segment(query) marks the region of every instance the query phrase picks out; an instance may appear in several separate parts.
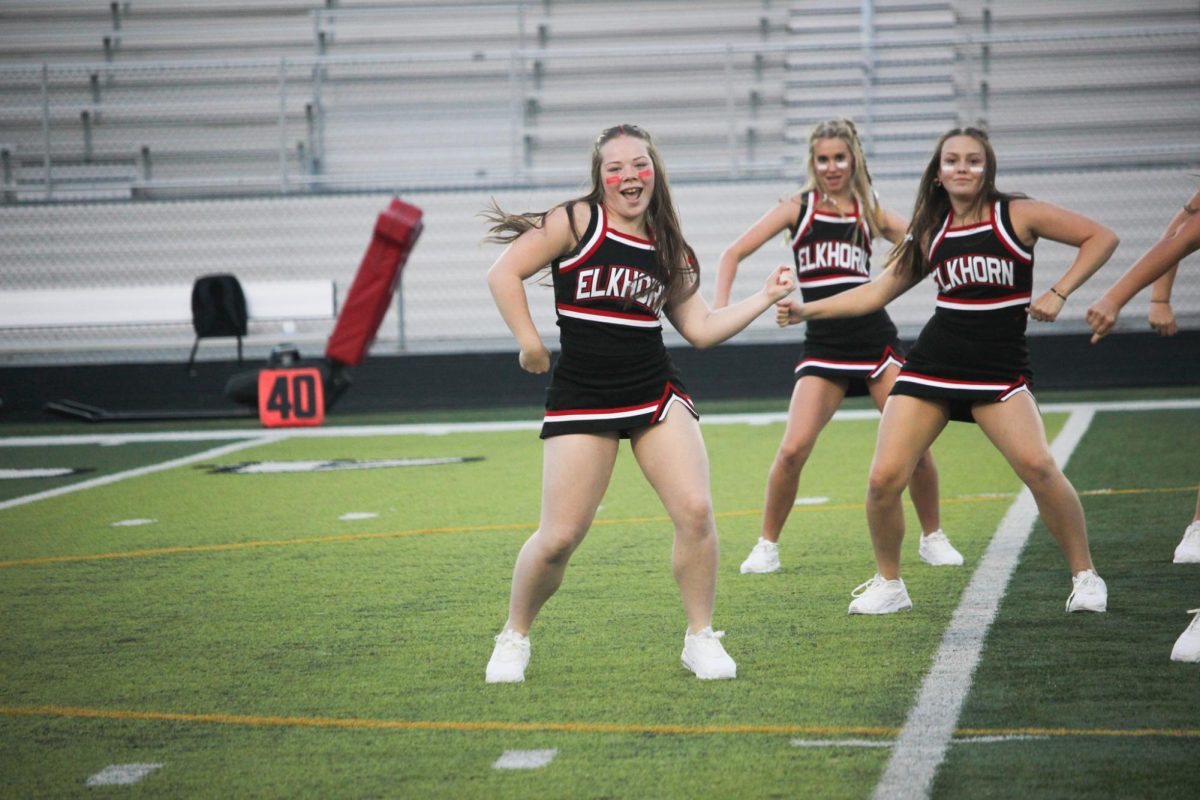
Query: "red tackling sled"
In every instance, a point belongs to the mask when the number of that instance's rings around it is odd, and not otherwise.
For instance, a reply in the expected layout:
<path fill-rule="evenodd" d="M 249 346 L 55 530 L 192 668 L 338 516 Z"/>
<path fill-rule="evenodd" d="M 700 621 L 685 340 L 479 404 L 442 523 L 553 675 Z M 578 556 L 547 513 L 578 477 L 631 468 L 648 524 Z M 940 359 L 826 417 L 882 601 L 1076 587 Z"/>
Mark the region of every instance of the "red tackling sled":
<path fill-rule="evenodd" d="M 362 363 L 394 296 L 401 272 L 423 229 L 422 210 L 395 197 L 386 210 L 379 215 L 371 242 L 360 265 L 326 347 L 325 354 L 330 360 L 348 366 L 357 366 Z"/>
<path fill-rule="evenodd" d="M 304 361 L 293 345 L 280 345 L 272 351 L 267 370 L 261 371 L 275 376 L 268 385 L 274 390 L 296 388 L 280 369 L 311 367 L 319 373 L 322 384 L 318 408 L 314 408 L 311 416 L 300 418 L 290 414 L 261 413 L 260 418 L 266 426 L 319 425 L 325 414 L 348 389 L 351 382 L 350 368 L 361 365 L 391 303 L 400 279 L 400 275 L 423 229 L 422 210 L 395 197 L 377 219 L 371 241 L 361 262 L 326 346 L 324 359 Z M 260 370 L 232 376 L 226 385 L 225 396 L 237 402 L 272 411 L 262 395 Z M 276 392 L 276 405 L 288 397 Z"/>
<path fill-rule="evenodd" d="M 304 362 L 293 345 L 281 344 L 272 351 L 267 369 L 234 374 L 226 383 L 225 397 L 241 405 L 259 408 L 261 421 L 268 426 L 320 425 L 325 413 L 350 386 L 350 367 L 361 366 L 389 307 L 403 269 L 423 229 L 422 210 L 395 197 L 377 219 L 371 241 L 356 274 L 326 346 L 325 359 Z M 91 421 L 220 418 L 250 415 L 254 412 L 224 409 L 113 411 L 69 399 L 46 404 L 46 410 Z"/>

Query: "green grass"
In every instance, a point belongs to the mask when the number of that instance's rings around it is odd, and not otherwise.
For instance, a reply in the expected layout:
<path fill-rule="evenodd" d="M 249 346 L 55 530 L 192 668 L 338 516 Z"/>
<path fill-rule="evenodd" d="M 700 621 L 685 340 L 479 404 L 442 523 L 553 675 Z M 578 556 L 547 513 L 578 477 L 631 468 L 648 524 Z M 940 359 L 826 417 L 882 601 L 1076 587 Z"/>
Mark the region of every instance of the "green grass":
<path fill-rule="evenodd" d="M 739 576 L 737 566 L 757 537 L 764 479 L 783 426 L 706 425 L 722 548 L 715 624 L 740 667 L 737 681 L 700 683 L 678 665 L 685 619 L 670 572 L 671 526 L 625 447 L 595 525 L 533 631 L 534 655 L 524 685 L 487 686 L 481 674 L 506 609 L 513 559 L 537 521 L 542 446 L 533 431 L 283 440 L 185 466 L 0 510 L 0 687 L 0 796 L 379 797 L 868 797 L 891 753 L 887 749 L 795 747 L 791 739 L 890 738 L 905 720 L 956 604 L 1020 484 L 974 426 L 952 425 L 934 447 L 942 480 L 944 526 L 968 560 L 968 569 L 936 569 L 917 564 L 915 535 L 905 543 L 905 578 L 917 608 L 911 613 L 876 619 L 847 616 L 848 591 L 874 572 L 862 503 L 875 421 L 838 421 L 827 428 L 806 470 L 800 495 L 830 498 L 825 505 L 796 507 L 783 540 L 784 571 L 774 576 Z M 1099 414 L 1067 469 L 1085 498 L 1097 564 L 1110 583 L 1110 615 L 1068 616 L 1061 610 L 1070 586 L 1063 560 L 1041 525 L 1035 529 L 987 644 L 959 726 L 1000 731 L 1032 726 L 1064 729 L 1054 739 L 952 747 L 935 784 L 935 796 L 1189 796 L 1200 787 L 1190 768 L 1196 746 L 1195 666 L 1170 663 L 1166 656 L 1195 604 L 1196 570 L 1168 563 L 1195 500 L 1194 453 L 1200 451 L 1200 410 Z M 98 476 L 205 451 L 220 442 L 0 449 L 0 466 L 88 465 Z M 272 459 L 410 458 L 472 455 L 481 461 L 432 467 L 279 475 L 215 475 L 205 466 Z M 137 785 L 104 789 L 84 786 L 88 775 L 125 762 L 165 764 Z M 558 757 L 539 770 L 501 771 L 490 766 L 507 749 L 553 749 Z M 1085 732 L 1185 727 L 1191 738 L 1103 736 Z M 4 500 L 63 484 L 58 480 L 0 487 Z M 139 517 L 155 524 L 115 528 L 112 523 Z M 346 512 L 375 512 L 373 519 L 340 521 Z M 1050 437 L 1067 417 L 1047 414 Z"/>
<path fill-rule="evenodd" d="M 1068 473 L 1083 496 L 1094 558 L 1110 589 L 1109 614 L 1057 619 L 1046 611 L 1062 601 L 1065 582 L 1062 558 L 1042 524 L 1037 525 L 990 636 L 972 693 L 959 723 L 965 727 L 1021 726 L 1086 729 L 1196 729 L 1198 720 L 1197 665 L 1171 662 L 1166 656 L 1189 620 L 1184 610 L 1200 606 L 1200 572 L 1195 565 L 1172 565 L 1173 550 L 1195 509 L 1195 454 L 1200 451 L 1200 421 L 1195 411 L 1163 411 L 1133 415 L 1128 413 L 1099 414 L 1070 462 Z M 937 783 L 940 796 L 1011 797 L 1013 780 L 1051 797 L 1192 797 L 1200 786 L 1194 770 L 1195 740 L 1160 737 L 1133 739 L 1096 735 L 1004 745 L 1013 749 L 1009 775 L 995 775 L 991 755 L 979 749 L 955 748 Z M 1129 493 L 1089 494 L 1110 489 Z"/>

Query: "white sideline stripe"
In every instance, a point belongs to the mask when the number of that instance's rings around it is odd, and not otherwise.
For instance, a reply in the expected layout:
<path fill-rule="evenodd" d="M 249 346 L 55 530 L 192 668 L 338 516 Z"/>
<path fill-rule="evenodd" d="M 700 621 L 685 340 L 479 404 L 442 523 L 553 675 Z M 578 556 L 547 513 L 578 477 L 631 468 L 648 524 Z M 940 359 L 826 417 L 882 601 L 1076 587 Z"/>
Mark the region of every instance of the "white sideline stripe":
<path fill-rule="evenodd" d="M 508 750 L 492 765 L 494 769 L 535 769 L 548 765 L 557 755 L 557 749 L 547 749 L 543 750 Z"/>
<path fill-rule="evenodd" d="M 114 483 L 130 478 L 139 477 L 209 459 L 218 457 L 278 440 L 279 437 L 272 435 L 265 436 L 260 433 L 257 439 L 235 442 L 191 455 L 100 477 L 0 502 L 0 510 L 22 505 L 83 490 Z"/>
<path fill-rule="evenodd" d="M 132 764 L 109 765 L 101 771 L 90 776 L 86 782 L 86 786 L 123 785 L 129 785 L 137 783 L 152 772 L 161 768 L 164 764 L 158 763 L 148 763 L 144 764 L 134 763 Z"/>
<path fill-rule="evenodd" d="M 535 420 L 494 422 L 438 423 L 420 423 L 385 425 L 337 426 L 273 430 L 272 434 L 280 438 L 321 438 L 412 435 L 437 436 L 459 433 L 520 431 L 540 431 L 543 422 L 541 417 Z M 254 439 L 264 435 L 262 428 L 142 433 L 111 433 L 0 437 L 0 447 L 34 447 L 63 445 L 99 445 L 108 446 L 136 443 Z M 1081 403 L 1053 403 L 1038 406 L 1042 413 L 1072 413 L 1078 411 L 1132 411 L 1185 410 L 1200 408 L 1200 399 L 1175 399 L 1154 401 L 1124 401 Z M 762 425 L 786 422 L 787 412 L 760 412 L 737 414 L 712 414 L 701 416 L 703 425 Z M 839 410 L 832 418 L 836 421 L 855 421 L 879 419 L 879 412 L 872 409 Z"/>
<path fill-rule="evenodd" d="M 892 756 L 872 796 L 878 800 L 924 800 L 928 798 L 933 780 L 949 746 L 989 629 L 1039 513 L 1031 493 L 1026 486 L 1021 491 L 1001 522 L 969 583 L 945 633 L 930 670 L 924 679 L 918 698 L 896 740 Z M 1094 410 L 1075 410 L 1049 448 L 1060 466 L 1064 467 L 1094 418 Z M 1065 613 L 1056 607 L 1045 613 Z"/>

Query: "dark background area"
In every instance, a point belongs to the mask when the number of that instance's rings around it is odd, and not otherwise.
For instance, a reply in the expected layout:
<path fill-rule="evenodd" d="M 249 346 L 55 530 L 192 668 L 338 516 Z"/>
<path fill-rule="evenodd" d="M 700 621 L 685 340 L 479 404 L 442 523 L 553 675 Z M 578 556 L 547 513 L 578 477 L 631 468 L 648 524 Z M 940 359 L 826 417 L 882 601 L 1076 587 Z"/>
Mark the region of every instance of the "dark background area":
<path fill-rule="evenodd" d="M 197 362 L 194 375 L 189 375 L 183 363 L 150 363 L 0 367 L 0 421 L 29 422 L 64 417 L 45 410 L 45 404 L 69 400 L 116 412 L 205 412 L 214 416 L 250 413 L 223 396 L 228 378 L 266 365 L 248 360 L 240 366 L 232 360 Z M 387 355 L 372 356 L 351 372 L 353 383 L 329 413 L 334 420 L 340 414 L 437 409 L 469 409 L 542 405 L 547 376 L 526 374 L 519 369 L 515 351 L 502 352 Z M 1031 336 L 1029 342 L 1036 389 L 1095 389 L 1158 386 L 1196 386 L 1200 392 L 1200 330 L 1187 330 L 1169 338 L 1150 333 L 1121 333 L 1092 346 L 1086 334 Z M 706 400 L 779 398 L 784 405 L 793 385 L 792 368 L 797 352 L 793 344 L 726 345 L 702 352 L 685 346 L 670 350 L 688 388 L 702 410 Z"/>

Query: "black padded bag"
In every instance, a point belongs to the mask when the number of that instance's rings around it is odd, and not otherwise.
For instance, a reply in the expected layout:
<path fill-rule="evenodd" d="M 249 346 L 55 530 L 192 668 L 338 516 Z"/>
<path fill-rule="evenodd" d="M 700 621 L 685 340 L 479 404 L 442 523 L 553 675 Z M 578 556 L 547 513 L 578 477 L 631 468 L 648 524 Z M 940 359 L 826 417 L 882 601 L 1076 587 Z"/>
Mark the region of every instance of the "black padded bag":
<path fill-rule="evenodd" d="M 194 283 L 191 300 L 194 329 L 197 337 L 236 336 L 245 336 L 247 332 L 247 308 L 244 294 L 238 278 L 231 274 L 213 274 L 198 278 Z"/>
<path fill-rule="evenodd" d="M 201 338 L 231 336 L 238 338 L 238 363 L 242 363 L 242 348 L 241 337 L 246 335 L 248 318 L 246 301 L 240 282 L 233 274 L 213 274 L 200 277 L 194 282 L 191 300 L 194 332 L 197 336 L 186 367 L 191 371 Z"/>

